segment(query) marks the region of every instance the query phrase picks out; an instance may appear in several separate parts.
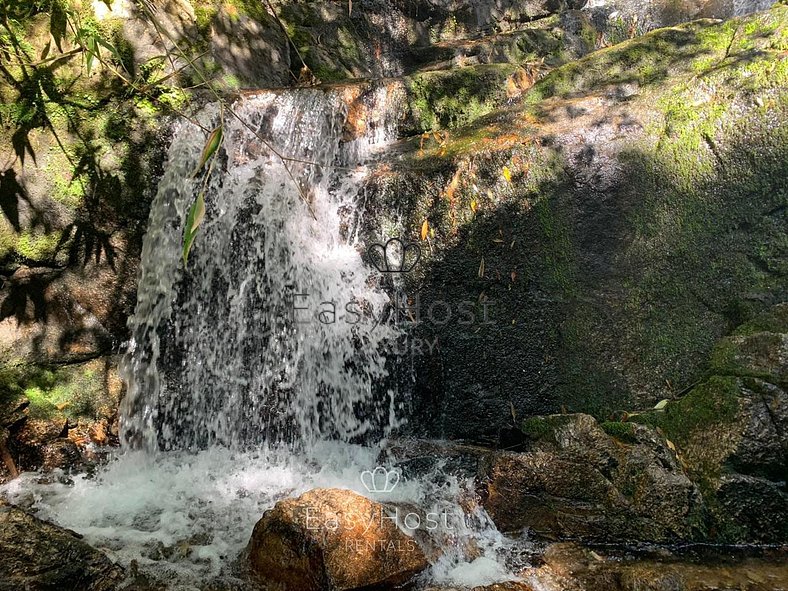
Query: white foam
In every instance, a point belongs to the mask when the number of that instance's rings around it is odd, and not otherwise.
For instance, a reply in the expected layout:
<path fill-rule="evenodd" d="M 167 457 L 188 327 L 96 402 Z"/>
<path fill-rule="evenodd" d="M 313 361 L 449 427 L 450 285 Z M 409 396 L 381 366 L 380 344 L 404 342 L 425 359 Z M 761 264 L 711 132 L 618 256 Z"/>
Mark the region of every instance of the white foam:
<path fill-rule="evenodd" d="M 470 481 L 444 476 L 437 464 L 434 472 L 411 481 L 403 478 L 391 494 L 379 494 L 367 492 L 360 478 L 361 471 L 374 469 L 379 449 L 339 443 L 318 443 L 309 457 L 267 449 L 241 453 L 218 447 L 196 453 L 170 452 L 151 457 L 140 452 L 122 454 L 92 477 L 75 476 L 71 485 L 30 472 L 0 488 L 0 493 L 10 501 L 30 508 L 41 517 L 82 534 L 88 543 L 108 553 L 111 558 L 127 568 L 134 559 L 142 571 L 179 585 L 193 583 L 224 573 L 247 544 L 254 524 L 279 499 L 298 495 L 312 488 L 346 488 L 377 500 L 449 515 L 447 523 L 427 533 L 442 549 L 442 554 L 427 574 L 425 581 L 464 586 L 476 586 L 515 578 L 502 559 L 512 543 L 499 533 L 483 509 L 460 502 L 471 495 Z"/>

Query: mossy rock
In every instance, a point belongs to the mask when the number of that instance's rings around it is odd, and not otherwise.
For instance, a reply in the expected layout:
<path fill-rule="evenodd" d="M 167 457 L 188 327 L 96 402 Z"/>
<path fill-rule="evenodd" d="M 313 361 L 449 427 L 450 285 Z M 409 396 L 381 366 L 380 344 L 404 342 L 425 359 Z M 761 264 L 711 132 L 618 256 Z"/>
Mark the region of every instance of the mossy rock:
<path fill-rule="evenodd" d="M 635 443 L 637 440 L 635 436 L 635 428 L 632 423 L 615 421 L 606 421 L 599 424 L 603 431 L 612 437 L 624 443 Z"/>
<path fill-rule="evenodd" d="M 395 234 L 417 241 L 425 219 L 430 230 L 428 252 L 406 283 L 425 300 L 493 301 L 494 322 L 474 327 L 419 327 L 427 337 L 440 336 L 440 354 L 417 358 L 416 414 L 429 418 L 423 429 L 431 429 L 439 416 L 443 435 L 492 441 L 512 416 L 546 415 L 562 408 L 606 418 L 619 408 L 652 408 L 659 400 L 670 399 L 709 376 L 709 356 L 719 339 L 773 304 L 788 300 L 785 164 L 788 159 L 788 61 L 784 58 L 788 8 L 780 7 L 729 22 L 701 21 L 650 33 L 558 68 L 518 98 L 449 132 L 404 140 L 369 182 L 369 239 Z M 452 124 L 451 108 L 442 122 L 425 98 L 426 123 L 413 129 Z M 421 97 L 440 96 L 425 80 Z M 450 82 L 446 74 L 433 76 L 436 82 Z"/>
<path fill-rule="evenodd" d="M 757 318 L 736 329 L 733 335 L 719 341 L 712 354 L 710 364 L 710 371 L 714 374 L 758 378 L 777 385 L 788 385 L 788 304 L 782 304 L 772 308 Z"/>
<path fill-rule="evenodd" d="M 406 81 L 409 97 L 409 106 L 415 126 L 413 131 L 417 132 L 459 128 L 469 125 L 481 117 L 490 113 L 506 101 L 507 95 L 507 81 L 518 69 L 517 65 L 505 64 L 490 64 L 480 66 L 460 68 L 444 71 L 424 72 L 408 77 Z"/>
<path fill-rule="evenodd" d="M 74 365 L 58 366 L 44 366 L 25 364 L 8 364 L 0 367 L 0 389 L 3 393 L 0 405 L 6 405 L 16 401 L 21 395 L 29 401 L 28 416 L 32 419 L 51 422 L 67 418 L 72 426 L 82 422 L 93 422 L 103 419 L 110 419 L 115 416 L 122 390 L 122 385 L 116 374 L 117 359 L 107 358 Z"/>

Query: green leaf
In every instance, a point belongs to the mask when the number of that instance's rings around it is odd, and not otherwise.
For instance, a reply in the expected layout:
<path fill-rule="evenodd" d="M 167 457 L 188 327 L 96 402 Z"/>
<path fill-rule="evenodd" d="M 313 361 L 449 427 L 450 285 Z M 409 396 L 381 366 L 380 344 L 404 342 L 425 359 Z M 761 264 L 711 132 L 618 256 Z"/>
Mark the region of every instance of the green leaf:
<path fill-rule="evenodd" d="M 187 266 L 188 260 L 188 256 L 194 242 L 197 231 L 205 216 L 205 210 L 206 212 L 204 197 L 203 193 L 200 193 L 188 212 L 184 232 L 183 255 L 184 266 Z"/>
<path fill-rule="evenodd" d="M 122 59 L 120 53 L 115 46 L 110 43 L 104 39 L 97 36 L 95 39 L 99 45 L 107 49 L 110 53 L 118 62 L 122 62 Z"/>
<path fill-rule="evenodd" d="M 94 60 L 98 55 L 98 47 L 95 36 L 91 35 L 85 39 L 85 49 L 86 53 L 85 57 L 86 63 L 86 72 L 89 78 L 91 71 L 92 65 Z"/>
<path fill-rule="evenodd" d="M 664 399 L 660 401 L 654 406 L 654 410 L 664 410 L 668 404 L 669 403 L 669 399 Z"/>
<path fill-rule="evenodd" d="M 207 162 L 217 151 L 223 139 L 223 131 L 221 125 L 211 132 L 203 149 L 199 163 L 192 176 L 197 175 Z"/>

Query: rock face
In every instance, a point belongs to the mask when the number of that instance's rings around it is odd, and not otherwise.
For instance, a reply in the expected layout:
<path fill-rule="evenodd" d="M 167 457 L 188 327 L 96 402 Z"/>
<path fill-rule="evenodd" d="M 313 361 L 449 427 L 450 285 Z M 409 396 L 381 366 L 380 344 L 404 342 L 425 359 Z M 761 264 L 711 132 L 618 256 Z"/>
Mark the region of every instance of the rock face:
<path fill-rule="evenodd" d="M 624 540 L 663 541 L 692 539 L 697 533 L 694 529 L 702 516 L 703 504 L 699 491 L 684 473 L 675 456 L 656 433 L 648 427 L 629 424 L 613 438 L 591 416 L 579 414 L 541 417 L 526 420 L 524 427 L 528 439 L 525 452 L 500 452 L 491 456 L 482 468 L 485 487 L 483 504 L 499 528 L 505 531 L 519 531 L 526 527 L 538 535 L 555 538 L 568 537 L 599 541 Z"/>
<path fill-rule="evenodd" d="M 78 535 L 32 516 L 13 506 L 0 504 L 0 589 L 4 591 L 15 591 L 21 589 L 37 590 L 88 591 L 108 591 L 115 588 L 122 581 L 123 571 L 112 563 L 105 555 L 80 540 Z"/>
<path fill-rule="evenodd" d="M 506 109 L 467 112 L 468 101 L 451 103 L 452 91 L 423 93 L 425 102 L 439 107 L 445 116 L 430 121 L 448 133 L 444 138 L 402 142 L 371 179 L 368 191 L 369 242 L 395 234 L 419 243 L 425 220 L 430 231 L 420 263 L 406 278 L 407 299 L 420 302 L 421 322 L 410 326 L 415 374 L 413 429 L 418 433 L 496 444 L 514 417 L 554 413 L 562 409 L 605 417 L 621 409 L 651 407 L 664 398 L 675 398 L 705 375 L 705 365 L 716 342 L 746 320 L 788 297 L 788 254 L 785 249 L 784 164 L 788 155 L 785 102 L 786 7 L 778 5 L 766 12 L 729 22 L 700 21 L 648 33 L 552 70 Z M 734 42 L 726 59 L 724 38 Z M 474 311 L 472 323 L 467 321 L 466 308 Z M 452 112 L 462 124 L 452 128 Z M 752 155 L 755 168 L 743 164 Z"/>
<path fill-rule="evenodd" d="M 712 354 L 710 365 L 711 376 L 693 388 L 684 398 L 668 404 L 663 413 L 649 412 L 633 418 L 657 426 L 675 443 L 688 474 L 699 484 L 712 514 L 709 535 L 729 541 L 788 541 L 788 495 L 784 489 L 788 476 L 788 304 L 780 304 L 735 330 L 732 335 L 721 340 Z"/>
<path fill-rule="evenodd" d="M 256 523 L 248 548 L 249 565 L 253 577 L 289 591 L 303 591 L 321 589 L 343 590 L 402 585 L 427 567 L 427 561 L 414 539 L 403 533 L 387 515 L 385 507 L 351 491 L 335 489 L 314 489 L 297 498 L 280 501 Z"/>
<path fill-rule="evenodd" d="M 525 438 L 522 452 L 500 452 L 487 456 L 482 463 L 484 505 L 500 529 L 514 531 L 527 527 L 535 533 L 550 538 L 570 537 L 599 541 L 659 541 L 688 540 L 733 543 L 755 542 L 780 543 L 788 542 L 788 496 L 784 488 L 788 473 L 788 396 L 785 391 L 788 323 L 788 304 L 779 304 L 718 342 L 709 365 L 715 374 L 695 386 L 680 399 L 663 403 L 658 410 L 621 415 L 624 420 L 599 423 L 588 415 L 554 415 L 528 418 L 520 425 Z"/>
<path fill-rule="evenodd" d="M 622 553 L 597 547 L 593 550 L 571 543 L 556 543 L 546 547 L 543 566 L 528 569 L 525 577 L 538 579 L 544 591 L 587 591 L 601 589 L 609 591 L 713 591 L 721 589 L 747 591 L 770 591 L 783 588 L 788 572 L 785 551 L 779 549 L 753 553 L 728 551 L 717 555 L 713 551 L 683 554 L 664 549 L 654 552 Z"/>

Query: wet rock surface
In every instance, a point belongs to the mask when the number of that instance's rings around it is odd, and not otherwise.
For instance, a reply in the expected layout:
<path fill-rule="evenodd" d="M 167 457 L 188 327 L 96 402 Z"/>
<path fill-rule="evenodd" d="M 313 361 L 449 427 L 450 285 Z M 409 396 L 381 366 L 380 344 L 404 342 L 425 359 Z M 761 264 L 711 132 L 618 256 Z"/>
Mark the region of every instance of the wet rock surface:
<path fill-rule="evenodd" d="M 537 535 L 558 538 L 566 537 L 600 541 L 627 540 L 667 541 L 693 538 L 693 523 L 701 518 L 702 499 L 698 490 L 685 474 L 674 454 L 654 431 L 647 427 L 631 425 L 623 441 L 607 434 L 593 418 L 587 415 L 554 415 L 527 420 L 524 428 L 530 439 L 524 452 L 500 452 L 490 457 L 482 469 L 482 480 L 486 483 L 483 504 L 501 531 L 517 532 L 526 528 Z"/>
<path fill-rule="evenodd" d="M 116 588 L 123 578 L 123 571 L 112 563 L 107 556 L 83 542 L 78 534 L 38 519 L 11 505 L 4 505 L 0 501 L 0 588 L 4 591 L 16 591 L 20 589 L 38 590 L 89 591 L 108 591 Z"/>
<path fill-rule="evenodd" d="M 280 501 L 262 517 L 255 527 L 247 551 L 251 576 L 262 582 L 268 582 L 290 591 L 325 589 L 344 590 L 398 586 L 407 582 L 427 567 L 427 561 L 415 540 L 401 531 L 388 516 L 385 507 L 351 491 L 335 489 L 314 489 L 297 498 Z"/>
<path fill-rule="evenodd" d="M 547 591 L 594 591 L 604 589 L 608 591 L 708 591 L 724 589 L 732 591 L 776 591 L 787 588 L 788 582 L 788 559 L 785 548 L 754 550 L 692 547 L 679 551 L 662 548 L 631 550 L 582 546 L 571 542 L 563 542 L 547 546 L 542 558 L 542 565 L 528 569 L 523 573 L 527 580 L 537 578 Z"/>
<path fill-rule="evenodd" d="M 407 344 L 415 371 L 412 429 L 420 435 L 467 439 L 486 444 L 502 444 L 502 433 L 525 416 L 568 410 L 605 418 L 625 409 L 648 408 L 663 399 L 677 398 L 704 377 L 709 355 L 719 338 L 788 296 L 784 246 L 784 208 L 780 197 L 786 144 L 779 124 L 784 84 L 761 77 L 755 90 L 751 83 L 760 67 L 783 71 L 773 45 L 785 25 L 785 8 L 778 6 L 763 14 L 725 23 L 702 21 L 651 32 L 546 73 L 519 99 L 468 115 L 467 102 L 450 106 L 439 90 L 427 94 L 433 112 L 448 110 L 466 123 L 452 129 L 450 114 L 440 121 L 441 133 L 396 144 L 369 183 L 367 207 L 376 213 L 368 221 L 368 241 L 396 232 L 423 247 L 424 256 L 401 288 L 411 312 L 420 307 Z M 720 60 L 715 43 L 750 27 L 754 35 L 734 38 L 732 52 L 741 58 Z M 743 154 L 759 154 L 757 171 L 743 166 Z M 722 125 L 722 110 L 737 117 Z M 425 220 L 429 236 L 420 239 Z M 692 83 L 701 76 L 704 87 Z"/>

